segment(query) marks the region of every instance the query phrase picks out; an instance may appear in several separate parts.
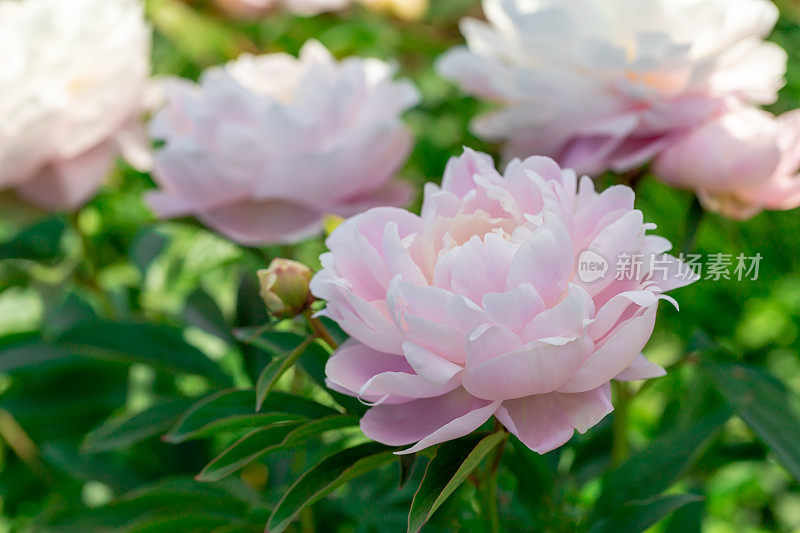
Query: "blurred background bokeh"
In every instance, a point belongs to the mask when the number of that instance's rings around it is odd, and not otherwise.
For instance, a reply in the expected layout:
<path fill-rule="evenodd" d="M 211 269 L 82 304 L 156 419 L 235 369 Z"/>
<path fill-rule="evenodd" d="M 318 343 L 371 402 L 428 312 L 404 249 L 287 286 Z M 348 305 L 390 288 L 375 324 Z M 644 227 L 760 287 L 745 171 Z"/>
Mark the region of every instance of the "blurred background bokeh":
<path fill-rule="evenodd" d="M 76 214 L 55 216 L 37 212 L 5 194 L 0 202 L 0 531 L 54 530 L 92 531 L 126 523 L 132 530 L 169 531 L 211 530 L 215 519 L 221 531 L 262 530 L 270 507 L 290 478 L 294 457 L 275 454 L 220 483 L 200 484 L 191 478 L 232 439 L 226 435 L 178 444 L 162 442 L 152 426 L 124 434 L 121 442 L 106 439 L 118 421 L 157 405 L 152 413 L 165 431 L 196 398 L 225 386 L 250 384 L 259 366 L 259 351 L 232 338 L 230 329 L 257 326 L 266 320 L 255 283 L 255 270 L 288 251 L 284 248 L 247 249 L 230 243 L 189 221 L 157 222 L 142 202 L 142 192 L 154 186 L 149 177 L 120 162 L 98 196 Z M 465 96 L 435 72 L 434 58 L 462 40 L 457 23 L 465 15 L 480 16 L 479 0 L 433 0 L 413 11 L 393 12 L 389 1 L 306 18 L 276 11 L 255 19 L 233 20 L 212 1 L 147 0 L 147 15 L 154 29 L 153 73 L 196 79 L 204 68 L 230 60 L 243 52 L 297 52 L 308 38 L 318 39 L 337 56 L 366 55 L 398 62 L 401 74 L 418 84 L 423 102 L 405 116 L 416 137 L 416 147 L 401 176 L 417 185 L 440 179 L 447 160 L 467 146 L 496 154 L 498 150 L 469 134 L 468 122 L 487 105 Z M 796 212 L 766 212 L 743 224 L 708 213 L 699 226 L 695 252 L 762 255 L 758 280 L 705 280 L 679 291 L 680 313 L 665 304 L 646 354 L 666 368 L 698 356 L 697 347 L 712 342 L 722 347 L 716 356 L 766 368 L 800 399 L 800 217 Z M 800 486 L 739 418 L 734 417 L 703 452 L 680 486 L 706 498 L 685 507 L 655 531 L 800 532 Z M 547 499 L 525 491 L 507 471 L 500 478 L 504 530 L 570 531 L 562 516 L 580 516 L 599 493 L 598 473 L 607 465 L 612 421 L 608 420 L 545 458 L 558 474 Z M 404 529 L 411 489 L 398 490 L 395 471 L 381 470 L 357 481 L 314 508 L 319 531 L 395 531 Z M 709 380 L 700 378 L 694 364 L 679 364 L 665 377 L 648 386 L 630 405 L 628 433 L 634 449 L 703 407 L 721 401 Z M 679 248 L 684 242 L 692 196 L 647 177 L 638 186 L 637 207 Z M 772 38 L 790 53 L 788 82 L 772 112 L 800 108 L 800 4 L 790 0 L 777 1 L 782 15 Z M 469 489 L 443 509 L 430 530 L 470 529 Z M 320 238 L 298 245 L 291 253 L 316 268 L 324 243 Z M 174 522 L 176 511 L 202 508 L 205 522 Z M 100 316 L 105 329 L 73 327 Z M 139 490 L 121 502 L 114 499 Z"/>

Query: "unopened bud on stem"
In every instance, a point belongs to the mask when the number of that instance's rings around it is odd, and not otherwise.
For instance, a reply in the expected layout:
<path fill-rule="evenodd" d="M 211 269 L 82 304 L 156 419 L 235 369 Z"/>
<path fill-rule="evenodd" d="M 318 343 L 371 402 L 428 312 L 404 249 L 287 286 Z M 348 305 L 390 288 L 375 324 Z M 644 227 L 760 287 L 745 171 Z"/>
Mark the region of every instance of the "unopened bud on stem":
<path fill-rule="evenodd" d="M 314 300 L 309 290 L 309 284 L 313 274 L 312 270 L 305 265 L 298 262 L 286 259 L 279 258 L 272 261 L 269 268 L 257 271 L 260 284 L 260 294 L 271 314 L 281 317 L 289 317 L 298 315 L 307 309 Z"/>

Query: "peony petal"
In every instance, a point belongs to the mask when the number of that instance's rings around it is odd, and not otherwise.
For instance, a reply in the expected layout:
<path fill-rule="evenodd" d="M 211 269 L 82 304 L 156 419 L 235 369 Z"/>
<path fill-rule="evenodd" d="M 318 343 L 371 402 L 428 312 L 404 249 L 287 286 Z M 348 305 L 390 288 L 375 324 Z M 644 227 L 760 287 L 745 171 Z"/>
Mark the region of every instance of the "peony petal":
<path fill-rule="evenodd" d="M 402 405 L 381 405 L 371 408 L 360 421 L 361 429 L 368 438 L 392 446 L 399 446 L 418 443 L 413 447 L 400 453 L 406 454 L 415 452 L 438 443 L 464 436 L 475 430 L 488 420 L 499 406 L 499 402 L 489 402 L 476 398 L 459 388 L 447 394 L 434 398 L 416 400 Z"/>
<path fill-rule="evenodd" d="M 489 400 L 506 400 L 547 393 L 554 391 L 566 383 L 587 359 L 591 353 L 591 342 L 582 337 L 571 340 L 567 339 L 559 345 L 541 343 L 499 355 L 476 365 L 469 357 L 470 351 L 468 346 L 468 363 L 462 379 L 464 388 L 475 396 Z"/>
<path fill-rule="evenodd" d="M 609 381 L 622 372 L 631 364 L 647 343 L 652 333 L 657 312 L 657 305 L 648 308 L 644 308 L 633 318 L 618 329 L 606 340 L 574 375 L 568 382 L 559 387 L 559 392 L 572 393 L 583 392 L 596 388 Z"/>
<path fill-rule="evenodd" d="M 610 384 L 606 383 L 595 389 L 586 392 L 571 394 L 555 393 L 558 402 L 564 410 L 567 420 L 579 433 L 583 433 L 600 422 L 604 417 L 613 411 L 611 400 Z"/>
<path fill-rule="evenodd" d="M 614 379 L 622 381 L 632 381 L 648 379 L 660 377 L 666 375 L 666 370 L 660 366 L 650 361 L 643 355 L 639 354 L 633 361 L 624 371 L 617 375 Z"/>
<path fill-rule="evenodd" d="M 494 414 L 497 418 L 509 431 L 515 435 L 527 446 L 538 453 L 543 454 L 559 447 L 566 443 L 572 437 L 574 430 L 567 417 L 565 410 L 554 395 L 549 394 L 504 401 Z"/>

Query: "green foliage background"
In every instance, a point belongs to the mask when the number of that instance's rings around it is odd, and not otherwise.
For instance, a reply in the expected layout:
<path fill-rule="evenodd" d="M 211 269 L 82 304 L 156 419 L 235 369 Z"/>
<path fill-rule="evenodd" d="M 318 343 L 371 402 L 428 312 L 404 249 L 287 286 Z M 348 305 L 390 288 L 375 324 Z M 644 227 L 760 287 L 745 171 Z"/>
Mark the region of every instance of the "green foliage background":
<path fill-rule="evenodd" d="M 179 417 L 200 399 L 223 389 L 252 387 L 265 364 L 298 344 L 304 325 L 282 322 L 264 336 L 256 328 L 270 321 L 258 297 L 254 273 L 274 257 L 290 254 L 314 266 L 324 246 L 319 239 L 290 248 L 242 249 L 189 221 L 158 223 L 141 202 L 142 193 L 153 186 L 150 177 L 119 164 L 101 193 L 78 214 L 54 217 L 34 211 L 4 196 L 0 214 L 0 531 L 262 531 L 277 503 L 300 473 L 329 453 L 364 441 L 355 429 L 311 439 L 294 449 L 279 448 L 219 482 L 197 482 L 193 478 L 235 439 L 267 422 L 240 419 L 187 440 L 175 433 Z M 498 478 L 503 531 L 640 530 L 642 509 L 678 509 L 675 513 L 659 512 L 655 532 L 800 532 L 800 433 L 797 419 L 800 378 L 800 220 L 796 212 L 765 213 L 743 224 L 708 214 L 701 223 L 696 248 L 699 253 L 763 255 L 758 281 L 701 281 L 676 293 L 681 312 L 662 305 L 656 331 L 645 353 L 672 371 L 634 396 L 624 419 L 617 413 L 560 449 L 541 458 L 511 441 Z M 259 22 L 230 22 L 200 1 L 190 6 L 177 0 L 147 0 L 148 15 L 154 27 L 154 73 L 196 78 L 204 68 L 249 52 L 297 51 L 308 38 L 320 39 L 336 56 L 369 55 L 395 61 L 422 91 L 422 103 L 406 115 L 418 143 L 401 176 L 417 184 L 439 180 L 447 160 L 465 145 L 496 154 L 498 149 L 469 135 L 468 122 L 488 106 L 465 96 L 434 72 L 434 58 L 462 40 L 456 24 L 465 15 L 481 16 L 477 0 L 435 0 L 423 21 L 406 22 L 360 8 L 304 19 L 279 13 Z M 305 531 L 404 531 L 412 498 L 430 455 L 420 458 L 402 490 L 396 459 L 363 475 L 304 512 L 292 528 Z M 683 243 L 692 194 L 668 188 L 648 176 L 639 184 L 637 205 L 678 248 Z M 788 83 L 774 112 L 800 107 L 800 10 L 792 1 L 780 1 L 782 16 L 773 38 L 790 52 Z M 482 530 L 476 489 L 466 482 L 436 513 L 426 531 Z M 337 401 L 311 380 L 328 353 L 319 345 L 301 358 L 299 369 L 283 375 L 274 388 L 310 398 L 331 409 Z M 622 419 L 631 450 L 613 450 L 620 459 L 633 453 L 631 461 L 609 475 L 615 421 Z M 235 401 L 219 413 L 245 413 Z M 353 414 L 361 407 L 339 398 Z M 293 401 L 277 396 L 280 410 Z M 701 497 L 679 502 L 687 492 Z"/>

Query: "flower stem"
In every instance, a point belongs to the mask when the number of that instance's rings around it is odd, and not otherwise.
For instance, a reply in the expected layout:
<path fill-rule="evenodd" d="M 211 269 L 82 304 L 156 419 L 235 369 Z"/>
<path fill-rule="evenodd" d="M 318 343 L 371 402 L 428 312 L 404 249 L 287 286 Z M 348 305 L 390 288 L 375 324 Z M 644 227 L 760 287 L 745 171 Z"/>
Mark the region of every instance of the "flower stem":
<path fill-rule="evenodd" d="M 323 324 L 319 319 L 313 317 L 311 311 L 308 311 L 304 314 L 316 337 L 320 338 L 324 341 L 333 349 L 337 349 L 339 345 L 332 337 Z"/>
<path fill-rule="evenodd" d="M 630 402 L 632 395 L 629 385 L 626 382 L 617 381 L 613 382 L 616 393 L 613 422 L 612 427 L 613 434 L 612 453 L 612 464 L 616 466 L 622 463 L 627 456 L 629 451 L 629 445 L 627 437 L 627 430 Z"/>

